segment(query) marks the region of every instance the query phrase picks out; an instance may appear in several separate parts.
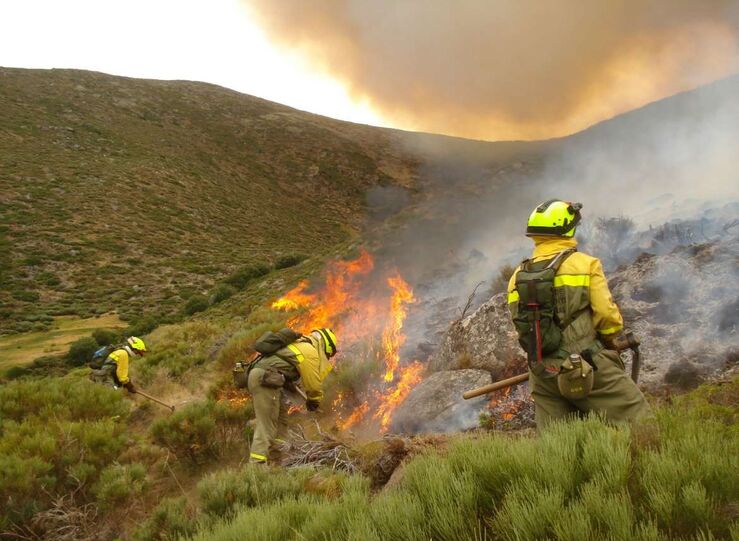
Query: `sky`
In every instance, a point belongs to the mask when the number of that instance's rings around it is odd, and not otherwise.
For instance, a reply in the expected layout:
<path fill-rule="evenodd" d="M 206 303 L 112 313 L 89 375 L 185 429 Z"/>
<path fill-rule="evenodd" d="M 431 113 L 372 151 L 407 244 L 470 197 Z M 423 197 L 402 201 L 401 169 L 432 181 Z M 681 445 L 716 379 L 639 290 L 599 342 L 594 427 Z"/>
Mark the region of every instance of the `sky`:
<path fill-rule="evenodd" d="M 306 62 L 302 55 L 276 48 L 255 23 L 247 6 L 236 0 L 0 0 L 0 66 L 32 68 L 77 68 L 140 78 L 197 80 L 216 84 L 315 113 L 366 124 L 381 125 L 387 124 L 361 100 L 351 97 L 343 83 Z"/>
<path fill-rule="evenodd" d="M 499 0 L 169 0 L 0 0 L 0 66 L 36 68 L 79 68 L 135 77 L 198 80 L 220 85 L 311 112 L 361 123 L 491 140 L 510 139 L 539 139 L 567 135 L 623 112 L 727 76 L 739 71 L 739 2 L 735 0 Z"/>

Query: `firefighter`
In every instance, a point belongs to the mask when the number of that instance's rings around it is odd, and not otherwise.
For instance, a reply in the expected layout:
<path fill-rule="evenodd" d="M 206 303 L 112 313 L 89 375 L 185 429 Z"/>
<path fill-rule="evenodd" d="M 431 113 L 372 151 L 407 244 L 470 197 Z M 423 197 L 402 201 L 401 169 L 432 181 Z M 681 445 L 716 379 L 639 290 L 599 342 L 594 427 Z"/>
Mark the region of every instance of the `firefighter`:
<path fill-rule="evenodd" d="M 252 396 L 256 420 L 255 429 L 250 451 L 250 463 L 267 463 L 270 459 L 274 461 L 278 453 L 275 445 L 284 441 L 287 429 L 287 403 L 284 391 L 285 386 L 295 385 L 300 380 L 305 391 L 307 409 L 312 412 L 317 410 L 323 397 L 322 383 L 332 368 L 329 359 L 335 355 L 337 350 L 337 339 L 331 329 L 323 328 L 313 331 L 269 355 L 262 356 L 251 365 L 248 376 L 248 390 Z"/>
<path fill-rule="evenodd" d="M 648 406 L 639 388 L 626 374 L 620 355 L 613 347 L 614 340 L 623 330 L 623 319 L 612 297 L 599 259 L 578 251 L 574 232 L 581 219 L 582 204 L 553 199 L 540 204 L 529 217 L 526 233 L 534 242 L 533 254 L 516 269 L 508 284 L 508 304 L 521 346 L 527 351 L 529 367 L 531 395 L 535 403 L 535 417 L 538 428 L 566 416 L 598 412 L 611 422 L 631 421 L 647 412 Z"/>
<path fill-rule="evenodd" d="M 101 368 L 92 371 L 93 377 L 98 381 L 112 381 L 115 388 L 124 387 L 130 393 L 135 393 L 136 390 L 129 376 L 129 362 L 133 355 L 143 357 L 146 353 L 146 346 L 143 340 L 134 336 L 127 338 L 123 346 L 117 348 L 109 353 L 103 363 Z"/>

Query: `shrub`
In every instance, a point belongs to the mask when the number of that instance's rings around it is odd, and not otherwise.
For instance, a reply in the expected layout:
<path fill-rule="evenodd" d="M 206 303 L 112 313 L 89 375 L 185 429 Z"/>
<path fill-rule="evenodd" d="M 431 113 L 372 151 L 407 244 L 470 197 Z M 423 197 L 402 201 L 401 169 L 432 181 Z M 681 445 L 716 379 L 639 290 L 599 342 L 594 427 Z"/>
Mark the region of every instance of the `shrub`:
<path fill-rule="evenodd" d="M 227 284 L 221 284 L 212 291 L 210 300 L 211 304 L 217 304 L 231 297 L 236 293 L 236 289 L 232 286 Z"/>
<path fill-rule="evenodd" d="M 108 329 L 97 329 L 93 331 L 92 336 L 96 342 L 100 346 L 105 346 L 113 344 L 119 342 L 122 338 L 121 334 L 117 331 Z"/>
<path fill-rule="evenodd" d="M 150 333 L 161 324 L 161 316 L 149 314 L 132 322 L 126 330 L 124 334 L 131 336 L 142 336 Z"/>
<path fill-rule="evenodd" d="M 248 410 L 246 406 L 227 404 L 209 400 L 204 402 L 191 404 L 169 416 L 158 420 L 151 426 L 151 433 L 155 441 L 169 449 L 179 456 L 187 458 L 194 464 L 201 464 L 210 458 L 215 458 L 223 454 L 235 443 L 246 444 L 242 436 Z"/>
<path fill-rule="evenodd" d="M 100 508 L 104 510 L 113 509 L 132 497 L 141 495 L 146 486 L 146 470 L 142 464 L 135 463 L 125 465 L 113 464 L 106 467 L 100 472 L 100 476 L 93 488 L 93 493 Z"/>
<path fill-rule="evenodd" d="M 133 537 L 137 541 L 168 541 L 193 535 L 197 531 L 196 510 L 189 505 L 185 497 L 164 499 L 154 510 L 141 527 L 136 530 Z"/>
<path fill-rule="evenodd" d="M 72 343 L 67 354 L 68 363 L 73 366 L 81 366 L 90 360 L 95 351 L 100 347 L 93 337 L 84 337 Z"/>
<path fill-rule="evenodd" d="M 282 256 L 276 261 L 275 265 L 275 269 L 283 269 L 295 266 L 307 259 L 307 256 L 300 254 L 290 254 Z"/>
<path fill-rule="evenodd" d="M 188 301 L 185 306 L 184 310 L 185 314 L 190 315 L 200 312 L 204 311 L 208 308 L 209 304 L 208 300 L 205 296 L 201 295 L 193 295 Z"/>
<path fill-rule="evenodd" d="M 225 281 L 227 284 L 231 285 L 237 289 L 243 289 L 254 279 L 264 276 L 270 272 L 270 266 L 263 264 L 253 264 L 239 269 L 226 278 Z"/>

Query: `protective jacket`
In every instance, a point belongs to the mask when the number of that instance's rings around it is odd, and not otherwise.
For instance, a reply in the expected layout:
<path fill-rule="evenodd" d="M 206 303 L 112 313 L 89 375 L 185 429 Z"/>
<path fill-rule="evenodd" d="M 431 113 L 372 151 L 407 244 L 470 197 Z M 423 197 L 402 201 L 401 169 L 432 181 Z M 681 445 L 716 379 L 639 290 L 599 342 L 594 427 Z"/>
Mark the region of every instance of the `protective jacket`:
<path fill-rule="evenodd" d="M 111 363 L 115 365 L 114 380 L 117 385 L 126 385 L 129 381 L 129 360 L 131 355 L 133 355 L 132 351 L 126 346 L 125 347 L 117 349 L 110 353 L 104 364 L 104 366 Z"/>
<path fill-rule="evenodd" d="M 322 382 L 333 368 L 326 355 L 322 337 L 317 337 L 312 334 L 304 337 L 271 355 L 264 358 L 257 362 L 255 366 L 266 367 L 271 367 L 283 373 L 288 380 L 294 381 L 301 380 L 308 399 L 318 401 L 323 398 Z"/>
<path fill-rule="evenodd" d="M 559 321 L 571 321 L 562 331 L 562 350 L 568 353 L 579 353 L 594 346 L 599 335 L 604 337 L 614 335 L 623 329 L 623 319 L 612 297 L 599 259 L 579 252 L 574 252 L 563 261 L 554 279 L 555 303 L 556 316 Z M 534 237 L 535 246 L 532 257 L 535 262 L 551 259 L 564 250 L 573 249 L 578 245 L 574 238 L 550 237 Z M 508 305 L 513 317 L 517 315 L 519 294 L 516 288 L 516 275 L 521 269 L 520 265 L 511 277 L 508 287 Z"/>

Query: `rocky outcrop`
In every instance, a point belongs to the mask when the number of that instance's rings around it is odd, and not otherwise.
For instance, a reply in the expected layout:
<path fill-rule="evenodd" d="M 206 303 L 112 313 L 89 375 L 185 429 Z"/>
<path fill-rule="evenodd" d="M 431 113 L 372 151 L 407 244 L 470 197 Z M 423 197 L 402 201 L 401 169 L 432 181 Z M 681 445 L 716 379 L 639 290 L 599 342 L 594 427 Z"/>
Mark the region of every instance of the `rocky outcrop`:
<path fill-rule="evenodd" d="M 444 336 L 438 349 L 431 359 L 429 366 L 430 371 L 465 369 L 469 368 L 487 370 L 495 380 L 506 376 L 513 367 L 520 367 L 522 372 L 525 368 L 525 358 L 517 340 L 516 332 L 511 322 L 507 307 L 506 294 L 502 293 L 492 297 L 469 316 L 454 322 Z"/>
<path fill-rule="evenodd" d="M 485 396 L 470 400 L 464 400 L 462 395 L 465 391 L 491 383 L 490 373 L 484 370 L 462 369 L 435 372 L 420 382 L 394 413 L 390 432 L 402 433 L 446 432 L 469 429 L 478 425 L 479 415 L 487 405 Z"/>
<path fill-rule="evenodd" d="M 728 372 L 736 370 L 739 347 L 739 268 L 737 261 L 739 246 L 737 239 L 726 239 L 722 241 L 677 248 L 670 253 L 660 256 L 641 254 L 631 265 L 621 268 L 611 276 L 609 283 L 615 299 L 621 310 L 627 327 L 633 330 L 641 340 L 642 364 L 640 385 L 653 390 L 665 385 L 686 389 L 698 384 L 706 378 L 719 377 Z"/>

